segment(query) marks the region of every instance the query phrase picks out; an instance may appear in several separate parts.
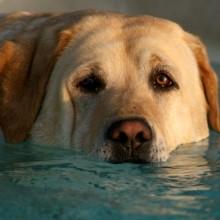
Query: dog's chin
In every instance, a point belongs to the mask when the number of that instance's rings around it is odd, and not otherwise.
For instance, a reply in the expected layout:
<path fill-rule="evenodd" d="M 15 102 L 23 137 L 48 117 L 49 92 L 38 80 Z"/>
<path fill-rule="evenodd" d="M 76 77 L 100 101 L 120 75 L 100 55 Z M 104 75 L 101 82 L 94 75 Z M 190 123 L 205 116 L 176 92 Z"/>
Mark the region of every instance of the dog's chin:
<path fill-rule="evenodd" d="M 126 149 L 121 148 L 121 146 L 114 145 L 110 144 L 105 144 L 105 145 L 101 147 L 98 151 L 98 156 L 99 158 L 107 161 L 113 163 L 126 163 L 124 162 L 133 163 L 148 163 L 161 162 L 165 162 L 169 157 L 169 152 L 165 150 L 167 149 L 165 147 L 157 146 L 147 146 L 133 153 L 128 152 Z"/>

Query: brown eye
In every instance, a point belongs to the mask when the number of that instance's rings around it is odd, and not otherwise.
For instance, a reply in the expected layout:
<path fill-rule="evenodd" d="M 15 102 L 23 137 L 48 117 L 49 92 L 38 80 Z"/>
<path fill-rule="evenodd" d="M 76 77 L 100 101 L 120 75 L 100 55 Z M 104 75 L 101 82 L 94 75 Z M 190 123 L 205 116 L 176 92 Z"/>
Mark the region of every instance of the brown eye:
<path fill-rule="evenodd" d="M 169 75 L 166 71 L 156 71 L 155 75 L 154 73 L 152 78 L 153 82 L 153 87 L 156 89 L 165 90 L 172 89 L 174 87 L 178 88 L 178 85 L 176 83 Z"/>
<path fill-rule="evenodd" d="M 86 77 L 79 82 L 78 83 L 76 86 L 78 88 L 83 92 L 86 93 L 91 93 L 96 94 L 98 93 L 105 88 L 105 84 L 103 80 L 100 77 L 93 73 L 92 73 Z"/>
<path fill-rule="evenodd" d="M 156 85 L 157 85 L 163 88 L 172 86 L 173 85 L 173 81 L 165 74 L 164 73 L 160 73 L 155 77 L 155 81 Z"/>

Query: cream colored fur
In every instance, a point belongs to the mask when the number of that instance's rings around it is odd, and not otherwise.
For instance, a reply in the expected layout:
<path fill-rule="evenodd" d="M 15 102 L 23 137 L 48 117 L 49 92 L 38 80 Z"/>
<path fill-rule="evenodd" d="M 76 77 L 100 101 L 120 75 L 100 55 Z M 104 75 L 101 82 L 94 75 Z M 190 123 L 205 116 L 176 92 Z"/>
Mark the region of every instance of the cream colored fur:
<path fill-rule="evenodd" d="M 65 50 L 54 69 L 49 85 L 43 108 L 32 130 L 32 138 L 35 142 L 52 145 L 57 144 L 61 146 L 83 148 L 98 152 L 103 158 L 111 158 L 111 148 L 105 143 L 104 133 L 108 125 L 116 118 L 125 118 L 133 116 L 140 116 L 146 119 L 154 129 L 155 133 L 152 150 L 148 156 L 150 161 L 166 160 L 170 152 L 180 145 L 201 140 L 208 136 L 208 130 L 206 114 L 206 103 L 200 79 L 199 71 L 194 56 L 182 38 L 184 33 L 181 28 L 172 23 L 146 17 L 143 23 L 129 26 L 123 30 L 124 21 L 114 17 L 106 18 L 92 17 L 82 23 L 82 31 L 77 38 L 72 41 Z M 158 94 L 149 89 L 148 78 L 151 70 L 150 57 L 154 54 L 158 55 L 169 68 L 180 84 L 180 90 L 164 94 Z M 96 96 L 82 94 L 73 86 L 73 82 L 81 75 L 89 73 L 90 69 L 83 72 L 87 66 L 98 64 L 103 70 L 103 77 L 107 82 L 107 89 Z"/>

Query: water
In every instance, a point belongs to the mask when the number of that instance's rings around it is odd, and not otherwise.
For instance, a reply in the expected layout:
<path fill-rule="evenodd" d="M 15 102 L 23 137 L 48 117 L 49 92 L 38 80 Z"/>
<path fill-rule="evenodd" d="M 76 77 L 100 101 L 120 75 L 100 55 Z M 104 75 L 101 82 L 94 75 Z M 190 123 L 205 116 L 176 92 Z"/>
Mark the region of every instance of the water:
<path fill-rule="evenodd" d="M 167 162 L 159 164 L 112 164 L 98 160 L 90 156 L 68 149 L 52 148 L 25 144 L 21 145 L 14 145 L 0 144 L 0 219 L 9 220 L 20 220 L 39 219 L 43 220 L 58 219 L 94 219 L 98 220 L 119 219 L 172 219 L 205 219 L 220 219 L 220 134 L 212 132 L 209 143 L 205 141 L 178 148 Z"/>
<path fill-rule="evenodd" d="M 206 141 L 198 144 L 191 145 L 178 148 L 172 155 L 169 161 L 161 164 L 110 164 L 72 150 L 65 150 L 40 146 L 13 146 L 2 144 L 0 148 L 0 219 L 34 219 L 123 219 L 165 219 L 220 219 L 220 135 L 212 133 L 209 145 Z"/>

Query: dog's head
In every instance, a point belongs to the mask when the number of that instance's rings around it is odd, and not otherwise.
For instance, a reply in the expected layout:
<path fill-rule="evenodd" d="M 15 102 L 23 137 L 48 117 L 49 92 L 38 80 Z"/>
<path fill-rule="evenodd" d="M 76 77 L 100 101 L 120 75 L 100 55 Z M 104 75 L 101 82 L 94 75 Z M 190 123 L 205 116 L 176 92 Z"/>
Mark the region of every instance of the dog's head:
<path fill-rule="evenodd" d="M 60 15 L 47 21 L 43 31 L 35 33 L 25 33 L 16 42 L 7 41 L 0 50 L 0 76 L 4 81 L 1 85 L 0 120 L 2 129 L 7 140 L 16 142 L 25 139 L 29 133 L 34 141 L 39 143 L 68 145 L 89 150 L 97 153 L 103 158 L 114 162 L 129 161 L 157 161 L 166 160 L 170 152 L 175 149 L 178 145 L 198 141 L 208 136 L 208 120 L 213 129 L 220 130 L 217 85 L 216 76 L 209 63 L 205 48 L 199 39 L 185 31 L 175 23 L 169 21 L 147 16 L 133 17 L 109 13 L 84 12 L 77 14 Z M 34 49 L 30 44 L 34 40 Z"/>

